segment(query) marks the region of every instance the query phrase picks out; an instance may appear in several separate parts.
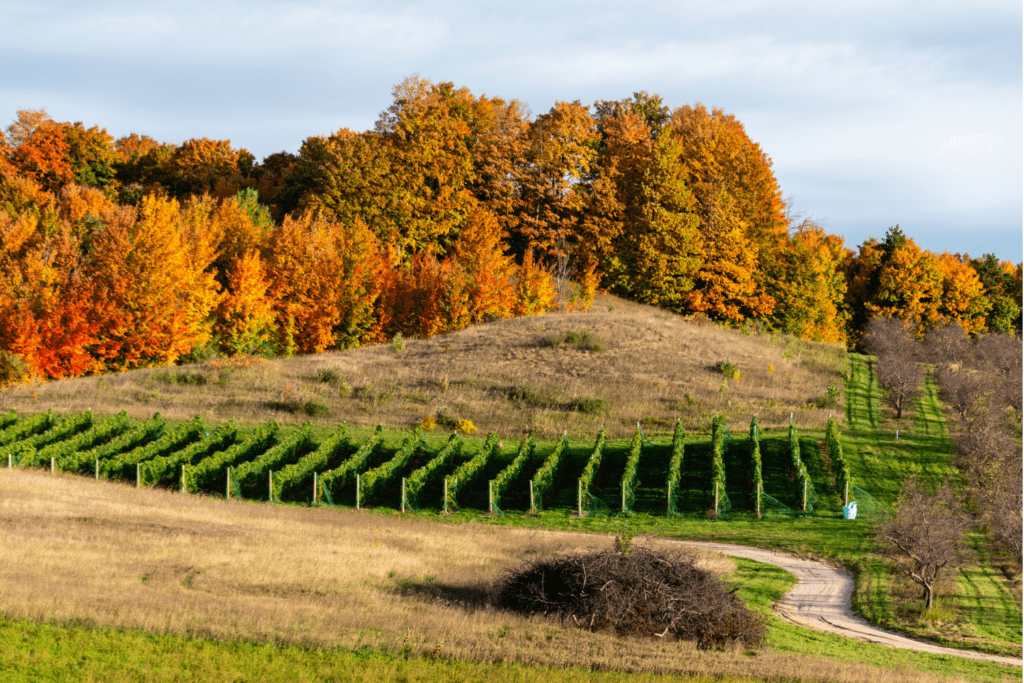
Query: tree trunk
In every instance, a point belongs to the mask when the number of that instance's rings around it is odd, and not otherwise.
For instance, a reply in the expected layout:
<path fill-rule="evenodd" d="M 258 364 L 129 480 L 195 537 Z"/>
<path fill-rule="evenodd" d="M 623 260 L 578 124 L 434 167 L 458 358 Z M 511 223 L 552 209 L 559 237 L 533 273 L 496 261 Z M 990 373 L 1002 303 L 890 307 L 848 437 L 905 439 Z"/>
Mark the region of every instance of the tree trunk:
<path fill-rule="evenodd" d="M 934 599 L 934 592 L 931 585 L 925 585 L 923 597 L 926 603 L 926 609 L 931 609 L 933 605 Z"/>

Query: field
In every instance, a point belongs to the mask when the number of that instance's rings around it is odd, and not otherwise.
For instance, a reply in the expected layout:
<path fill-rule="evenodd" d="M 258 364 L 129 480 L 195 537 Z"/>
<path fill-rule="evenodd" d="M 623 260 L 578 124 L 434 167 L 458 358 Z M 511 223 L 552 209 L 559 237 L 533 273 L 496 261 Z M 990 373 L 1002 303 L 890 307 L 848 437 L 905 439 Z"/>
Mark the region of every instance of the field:
<path fill-rule="evenodd" d="M 109 677 L 101 664 L 86 666 L 68 642 L 109 654 L 89 661 L 115 661 L 118 649 L 138 653 L 139 668 L 181 652 L 186 669 L 167 665 L 165 680 L 228 679 L 231 670 L 253 678 L 286 660 L 308 669 L 310 680 L 332 679 L 343 668 L 353 680 L 371 680 L 378 667 L 415 680 L 550 678 L 553 666 L 566 681 L 607 670 L 609 678 L 661 674 L 787 680 L 1007 680 L 1020 674 L 996 665 L 897 651 L 798 629 L 771 616 L 770 648 L 759 652 L 702 652 L 685 645 L 621 640 L 493 611 L 482 602 L 491 580 L 525 557 L 607 544 L 615 534 L 703 539 L 783 549 L 842 563 L 857 575 L 854 608 L 872 622 L 948 645 L 1020 657 L 1021 645 L 1020 572 L 975 534 L 980 561 L 940 588 L 938 607 L 925 614 L 915 593 L 874 551 L 870 519 L 841 520 L 841 473 L 825 447 L 825 421 L 835 413 L 856 497 L 869 517 L 894 501 L 902 479 L 916 472 L 936 481 L 953 474 L 945 420 L 932 383 L 913 411 L 897 424 L 883 406 L 869 358 L 750 331 L 726 331 L 609 299 L 606 311 L 506 321 L 393 350 L 385 347 L 283 361 L 170 368 L 20 388 L 0 395 L 17 413 L 0 420 L 0 451 L 16 468 L 0 470 L 0 501 L 5 549 L 0 606 L 2 639 L 30 633 L 35 660 L 0 657 L 0 671 L 79 670 L 78 680 Z M 707 556 L 700 560 L 735 584 L 748 603 L 766 613 L 792 579 L 774 567 Z M 496 436 L 449 439 L 450 430 L 412 430 L 426 416 L 467 419 Z M 748 428 L 754 412 L 760 425 L 758 486 Z M 669 464 L 682 456 L 671 515 L 667 513 Z M 732 439 L 711 438 L 712 415 L 722 414 Z M 726 358 L 738 365 L 739 379 L 715 366 Z M 229 400 L 239 409 L 237 425 L 219 407 Z M 307 416 L 310 403 L 326 406 L 328 415 Z M 714 521 L 716 476 L 724 483 Z M 811 492 L 805 513 L 801 466 Z M 56 408 L 59 415 L 28 417 L 42 408 Z M 799 463 L 790 454 L 793 435 L 799 445 Z M 517 366 L 530 383 L 508 374 Z M 604 402 L 591 412 L 585 399 Z"/>

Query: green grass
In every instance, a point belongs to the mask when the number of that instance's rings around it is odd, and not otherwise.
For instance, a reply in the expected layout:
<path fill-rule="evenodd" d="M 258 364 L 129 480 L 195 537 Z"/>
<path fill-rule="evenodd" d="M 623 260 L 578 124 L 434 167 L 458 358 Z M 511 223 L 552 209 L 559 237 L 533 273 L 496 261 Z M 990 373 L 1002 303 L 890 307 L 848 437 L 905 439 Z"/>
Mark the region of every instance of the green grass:
<path fill-rule="evenodd" d="M 796 582 L 794 577 L 780 568 L 746 559 L 734 558 L 738 569 L 730 579 L 737 595 L 752 609 L 766 618 L 769 626 L 768 644 L 774 651 L 797 654 L 823 656 L 845 662 L 878 666 L 896 670 L 907 669 L 942 676 L 958 676 L 970 680 L 1019 680 L 1020 667 L 1009 667 L 959 658 L 896 649 L 799 627 L 773 615 L 772 608 Z"/>
<path fill-rule="evenodd" d="M 244 683 L 260 681 L 286 681 L 348 683 L 391 681 L 434 683 L 460 682 L 497 683 L 581 683 L 585 681 L 644 683 L 668 681 L 707 683 L 714 681 L 742 683 L 747 678 L 685 677 L 614 673 L 490 663 L 458 662 L 382 654 L 370 648 L 353 652 L 311 649 L 242 642 L 220 642 L 195 638 L 41 624 L 0 618 L 0 678 L 7 683 L 33 683 L 55 681 L 122 683 L 144 681 L 154 683 Z"/>

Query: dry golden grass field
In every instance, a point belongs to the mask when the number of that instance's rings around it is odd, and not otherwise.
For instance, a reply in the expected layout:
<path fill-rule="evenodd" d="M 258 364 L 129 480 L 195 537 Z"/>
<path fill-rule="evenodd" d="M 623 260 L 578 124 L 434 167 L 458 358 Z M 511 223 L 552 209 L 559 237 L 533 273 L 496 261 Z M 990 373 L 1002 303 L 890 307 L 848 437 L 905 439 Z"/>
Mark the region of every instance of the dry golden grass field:
<path fill-rule="evenodd" d="M 199 414 L 211 425 L 234 418 L 245 424 L 272 419 L 282 423 L 334 424 L 344 420 L 354 427 L 384 424 L 395 429 L 409 427 L 430 415 L 442 422 L 468 418 L 482 431 L 513 438 L 532 431 L 539 438 L 550 438 L 567 430 L 572 438 L 590 438 L 605 424 L 610 438 L 629 437 L 637 421 L 665 429 L 681 418 L 689 432 L 706 432 L 715 413 L 737 421 L 756 413 L 763 427 L 784 427 L 793 412 L 798 427 L 822 428 L 830 411 L 842 415 L 842 398 L 832 406 L 823 405 L 829 386 L 841 388 L 847 364 L 844 347 L 806 342 L 791 337 L 719 327 L 601 294 L 590 312 L 558 313 L 495 322 L 428 339 L 408 339 L 400 352 L 387 345 L 289 359 L 210 361 L 196 365 L 151 369 L 14 387 L 0 393 L 0 408 L 27 413 L 50 409 L 74 414 L 90 407 L 98 417 L 126 409 L 132 417 L 148 417 L 158 410 L 168 419 L 187 419 Z M 728 378 L 715 365 L 729 359 L 740 375 Z"/>
<path fill-rule="evenodd" d="M 501 572 L 526 558 L 606 545 L 609 537 L 473 525 L 451 526 L 438 522 L 347 511 L 243 503 L 148 489 L 37 470 L 0 469 L 0 613 L 9 617 L 110 628 L 345 650 L 366 648 L 401 655 L 661 674 L 746 676 L 770 680 L 903 682 L 943 680 L 902 667 L 896 671 L 815 656 L 787 654 L 771 649 L 754 652 L 697 650 L 691 643 L 622 639 L 560 626 L 555 620 L 514 616 L 473 602 Z M 698 562 L 721 575 L 733 571 L 732 560 L 703 553 Z"/>

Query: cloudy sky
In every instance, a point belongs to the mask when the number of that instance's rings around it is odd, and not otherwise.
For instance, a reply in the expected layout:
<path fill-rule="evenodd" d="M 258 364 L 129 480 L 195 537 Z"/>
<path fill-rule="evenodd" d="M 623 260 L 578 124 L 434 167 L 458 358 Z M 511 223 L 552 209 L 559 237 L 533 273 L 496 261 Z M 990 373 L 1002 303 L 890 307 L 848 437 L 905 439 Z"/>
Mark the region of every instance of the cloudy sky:
<path fill-rule="evenodd" d="M 796 210 L 821 221 L 852 247 L 897 223 L 924 247 L 1022 260 L 1022 132 L 1022 12 L 1020 0 L 824 3 L 819 0 L 620 2 L 594 0 L 503 3 L 183 0 L 149 2 L 6 0 L 0 51 L 0 120 L 11 121 L 17 109 L 45 107 L 56 120 L 100 124 L 116 137 L 135 131 L 175 144 L 191 137 L 227 138 L 261 158 L 278 150 L 296 151 L 304 138 L 342 128 L 368 129 L 390 102 L 392 87 L 411 74 L 468 87 L 473 93 L 520 99 L 540 114 L 560 100 L 620 99 L 640 90 L 660 94 L 671 107 L 698 101 L 736 115 L 771 158 L 785 195 L 793 198 Z"/>

